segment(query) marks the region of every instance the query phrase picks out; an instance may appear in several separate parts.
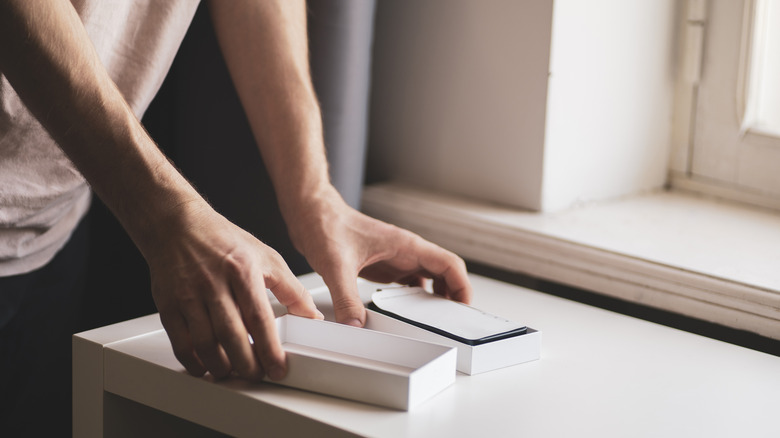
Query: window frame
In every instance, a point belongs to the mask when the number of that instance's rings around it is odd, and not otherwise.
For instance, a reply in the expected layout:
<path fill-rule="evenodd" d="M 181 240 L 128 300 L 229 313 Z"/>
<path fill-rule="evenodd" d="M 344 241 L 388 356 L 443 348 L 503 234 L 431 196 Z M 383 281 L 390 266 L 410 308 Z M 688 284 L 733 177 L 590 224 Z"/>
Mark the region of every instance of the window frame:
<path fill-rule="evenodd" d="M 705 194 L 774 209 L 780 209 L 780 173 L 776 169 L 780 163 L 780 137 L 755 125 L 755 103 L 750 101 L 751 83 L 755 84 L 756 71 L 750 67 L 755 54 L 752 50 L 754 27 L 754 14 L 759 0 L 746 0 L 742 2 L 704 2 L 700 0 L 689 0 L 686 16 L 681 20 L 684 38 L 681 63 L 684 71 L 678 76 L 674 141 L 670 164 L 670 184 L 672 188 Z"/>

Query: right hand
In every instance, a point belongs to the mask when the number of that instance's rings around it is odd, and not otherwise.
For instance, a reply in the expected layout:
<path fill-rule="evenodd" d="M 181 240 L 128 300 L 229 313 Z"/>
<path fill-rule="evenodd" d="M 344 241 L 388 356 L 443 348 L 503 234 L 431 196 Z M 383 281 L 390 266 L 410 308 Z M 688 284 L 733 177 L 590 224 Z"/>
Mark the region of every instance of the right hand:
<path fill-rule="evenodd" d="M 367 216 L 348 206 L 332 186 L 328 186 L 319 197 L 310 199 L 304 204 L 306 213 L 290 215 L 293 219 L 287 221 L 293 243 L 312 267 L 321 275 L 331 294 L 337 322 L 362 327 L 366 320 L 366 311 L 358 291 L 357 282 L 358 275 L 368 280 L 383 283 L 397 283 L 419 286 L 428 278 L 433 279 L 433 292 L 444 297 L 468 304 L 473 294 L 465 263 L 459 256 L 436 245 L 411 232 Z"/>
<path fill-rule="evenodd" d="M 278 253 L 226 219 L 202 202 L 195 206 L 185 204 L 175 227 L 158 243 L 147 257 L 151 272 L 153 297 L 177 358 L 191 375 L 202 376 L 207 371 L 217 378 L 224 378 L 234 372 L 243 378 L 254 381 L 261 380 L 265 374 L 276 381 L 286 374 L 285 355 L 277 334 L 274 315 L 266 293 L 269 288 L 290 313 L 304 317 L 322 319 L 322 314 L 317 310 L 309 293 L 289 269 Z M 250 344 L 248 334 L 255 342 Z"/>

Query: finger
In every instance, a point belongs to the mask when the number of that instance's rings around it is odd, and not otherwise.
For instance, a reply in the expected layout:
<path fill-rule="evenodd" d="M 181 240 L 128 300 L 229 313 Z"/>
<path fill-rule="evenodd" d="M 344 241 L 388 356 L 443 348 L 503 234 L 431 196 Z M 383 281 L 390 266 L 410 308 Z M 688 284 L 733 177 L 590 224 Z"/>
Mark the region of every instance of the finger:
<path fill-rule="evenodd" d="M 209 372 L 215 377 L 220 379 L 228 376 L 231 370 L 230 363 L 226 354 L 217 341 L 208 312 L 202 301 L 198 300 L 189 300 L 182 306 L 182 313 L 189 329 L 192 342 L 196 353 Z"/>
<path fill-rule="evenodd" d="M 160 318 L 163 326 L 166 331 L 172 346 L 174 354 L 177 359 L 191 375 L 199 377 L 203 376 L 207 370 L 196 354 L 190 338 L 188 329 L 185 320 L 178 311 L 160 311 Z"/>
<path fill-rule="evenodd" d="M 253 352 L 243 320 L 234 300 L 230 294 L 220 294 L 218 298 L 209 305 L 209 313 L 216 337 L 224 350 L 234 371 L 241 377 L 248 380 L 257 381 L 261 380 L 264 373 Z"/>
<path fill-rule="evenodd" d="M 420 265 L 434 277 L 434 291 L 443 292 L 446 297 L 455 300 L 468 304 L 471 300 L 472 292 L 472 288 L 467 273 L 465 262 L 455 254 L 420 238 L 419 250 L 418 254 Z M 442 281 L 444 285 L 442 290 Z"/>
<path fill-rule="evenodd" d="M 435 295 L 438 295 L 443 297 L 447 297 L 447 287 L 445 282 L 440 280 L 438 281 L 434 281 L 433 284 L 433 291 Z"/>
<path fill-rule="evenodd" d="M 380 283 L 388 283 L 397 282 L 402 284 L 407 275 L 405 271 L 395 267 L 388 263 L 383 263 L 379 262 L 371 265 L 366 266 L 359 271 L 359 276 L 368 280 Z M 400 279 L 399 277 L 404 277 Z"/>
<path fill-rule="evenodd" d="M 276 380 L 283 378 L 286 373 L 286 358 L 277 334 L 275 319 L 274 313 L 265 293 L 265 284 L 262 274 L 256 269 L 250 269 L 236 277 L 238 280 L 231 283 L 244 325 L 254 340 L 253 348 L 257 357 L 261 363 L 262 369 L 271 379 Z"/>
<path fill-rule="evenodd" d="M 414 272 L 410 273 L 406 270 L 394 266 L 387 263 L 378 263 L 364 267 L 359 273 L 360 277 L 373 281 L 381 283 L 390 283 L 394 282 L 405 285 L 423 287 L 427 275 L 431 275 L 420 269 L 416 259 L 413 262 Z"/>
<path fill-rule="evenodd" d="M 276 254 L 273 262 L 274 266 L 269 269 L 270 273 L 265 280 L 266 287 L 270 289 L 279 302 L 286 307 L 289 313 L 299 316 L 315 319 L 324 319 L 323 315 L 317 308 L 311 295 L 300 281 L 290 270 L 282 258 Z"/>
<path fill-rule="evenodd" d="M 396 281 L 401 284 L 413 287 L 424 287 L 425 283 L 425 277 L 419 273 L 416 273 L 409 275 Z"/>
<path fill-rule="evenodd" d="M 341 269 L 335 269 L 330 272 L 321 272 L 323 279 L 329 289 L 333 303 L 336 321 L 343 324 L 359 327 L 363 327 L 365 323 L 366 314 L 364 306 L 360 298 L 357 286 L 357 274 L 343 268 Z"/>

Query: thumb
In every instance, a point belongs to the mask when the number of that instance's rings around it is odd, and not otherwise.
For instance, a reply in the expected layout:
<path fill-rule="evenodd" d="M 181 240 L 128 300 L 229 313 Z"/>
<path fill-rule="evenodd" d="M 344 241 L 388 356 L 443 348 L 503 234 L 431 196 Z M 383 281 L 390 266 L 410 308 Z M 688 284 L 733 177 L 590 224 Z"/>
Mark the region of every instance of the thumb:
<path fill-rule="evenodd" d="M 341 271 L 322 275 L 331 295 L 336 319 L 337 322 L 344 324 L 358 327 L 362 327 L 365 323 L 366 315 L 365 308 L 360 297 L 357 286 L 357 274 L 348 272 Z"/>

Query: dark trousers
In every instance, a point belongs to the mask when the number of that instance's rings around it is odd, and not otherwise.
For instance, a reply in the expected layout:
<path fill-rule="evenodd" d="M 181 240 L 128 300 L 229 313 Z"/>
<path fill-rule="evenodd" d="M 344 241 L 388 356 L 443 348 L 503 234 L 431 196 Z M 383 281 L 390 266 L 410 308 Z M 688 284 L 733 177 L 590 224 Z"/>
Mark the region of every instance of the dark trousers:
<path fill-rule="evenodd" d="M 26 274 L 0 278 L 0 436 L 15 437 L 40 436 L 55 437 L 71 435 L 71 336 L 76 327 L 79 306 L 83 292 L 88 250 L 86 225 L 82 221 L 67 244 L 47 266 Z"/>

